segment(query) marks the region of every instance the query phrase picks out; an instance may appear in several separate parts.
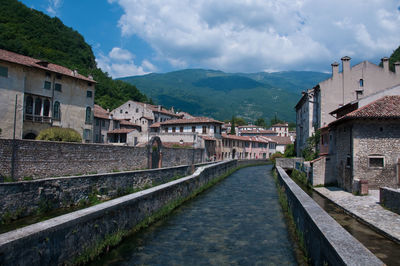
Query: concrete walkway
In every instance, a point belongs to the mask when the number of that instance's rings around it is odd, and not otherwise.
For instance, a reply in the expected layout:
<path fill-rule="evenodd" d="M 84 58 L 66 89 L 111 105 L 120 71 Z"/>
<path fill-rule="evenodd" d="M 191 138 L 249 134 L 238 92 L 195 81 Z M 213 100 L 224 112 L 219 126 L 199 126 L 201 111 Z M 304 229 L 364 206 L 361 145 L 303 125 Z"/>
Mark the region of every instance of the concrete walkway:
<path fill-rule="evenodd" d="M 400 215 L 385 209 L 379 204 L 379 190 L 370 190 L 368 196 L 356 196 L 339 188 L 333 187 L 319 187 L 313 189 L 332 201 L 360 220 L 374 228 L 400 244 Z"/>

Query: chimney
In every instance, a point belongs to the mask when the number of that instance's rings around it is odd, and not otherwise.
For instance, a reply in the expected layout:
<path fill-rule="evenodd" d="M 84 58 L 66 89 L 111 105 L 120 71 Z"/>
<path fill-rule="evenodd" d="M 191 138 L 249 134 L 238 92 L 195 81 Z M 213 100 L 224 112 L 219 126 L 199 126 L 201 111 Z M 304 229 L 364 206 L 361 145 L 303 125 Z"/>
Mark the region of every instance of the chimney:
<path fill-rule="evenodd" d="M 398 61 L 394 63 L 395 73 L 398 75 L 400 75 L 400 62 Z"/>
<path fill-rule="evenodd" d="M 160 113 L 161 109 L 161 105 L 158 105 L 158 110 Z"/>
<path fill-rule="evenodd" d="M 384 56 L 381 60 L 383 67 L 384 71 L 387 72 L 389 71 L 389 58 L 385 57 Z"/>
<path fill-rule="evenodd" d="M 335 62 L 331 64 L 332 68 L 332 77 L 333 79 L 337 77 L 339 70 L 339 63 Z"/>
<path fill-rule="evenodd" d="M 172 108 L 171 106 L 171 112 L 174 113 L 175 113 L 174 110 L 173 106 Z"/>
<path fill-rule="evenodd" d="M 350 62 L 351 58 L 349 56 L 345 56 L 341 58 L 342 62 L 342 68 L 343 74 L 348 73 L 350 70 Z"/>

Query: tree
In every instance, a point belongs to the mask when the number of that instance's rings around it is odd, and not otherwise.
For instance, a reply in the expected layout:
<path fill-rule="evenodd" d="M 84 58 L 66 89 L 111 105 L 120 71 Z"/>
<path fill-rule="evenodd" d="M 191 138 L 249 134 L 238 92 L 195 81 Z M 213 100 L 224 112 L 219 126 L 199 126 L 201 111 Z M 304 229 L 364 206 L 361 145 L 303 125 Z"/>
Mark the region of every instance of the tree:
<path fill-rule="evenodd" d="M 235 128 L 235 118 L 236 117 L 232 116 L 231 125 L 231 129 L 230 134 L 232 135 L 236 135 Z"/>
<path fill-rule="evenodd" d="M 287 147 L 286 148 L 284 153 L 284 157 L 288 158 L 293 157 L 297 156 L 296 155 L 295 148 L 294 144 L 289 144 L 285 146 Z"/>
<path fill-rule="evenodd" d="M 318 130 L 316 130 L 314 134 L 313 132 L 313 135 L 307 139 L 307 143 L 306 147 L 302 150 L 302 155 L 305 159 L 306 161 L 310 161 L 316 159 L 318 156 L 319 152 L 318 147 L 320 139 L 320 131 Z"/>
<path fill-rule="evenodd" d="M 247 123 L 244 118 L 240 117 L 236 117 L 234 118 L 235 120 L 235 124 L 238 126 L 246 125 Z"/>
<path fill-rule="evenodd" d="M 255 125 L 265 128 L 267 127 L 267 125 L 264 119 L 265 118 L 258 118 L 255 123 Z"/>
<path fill-rule="evenodd" d="M 76 130 L 69 128 L 50 127 L 46 129 L 42 130 L 36 138 L 36 140 L 58 141 L 67 142 L 82 142 L 82 139 L 80 135 Z"/>

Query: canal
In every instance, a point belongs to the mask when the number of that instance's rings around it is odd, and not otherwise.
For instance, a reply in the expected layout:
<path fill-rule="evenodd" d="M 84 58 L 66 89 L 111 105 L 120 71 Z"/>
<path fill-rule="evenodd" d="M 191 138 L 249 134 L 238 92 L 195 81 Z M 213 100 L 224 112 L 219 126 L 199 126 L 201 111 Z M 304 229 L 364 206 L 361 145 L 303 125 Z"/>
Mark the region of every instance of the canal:
<path fill-rule="evenodd" d="M 266 265 L 292 265 L 297 264 L 293 246 L 290 240 L 284 218 L 278 200 L 277 190 L 271 174 L 272 165 L 240 169 L 224 180 L 181 206 L 165 219 L 124 240 L 120 245 L 92 262 L 92 265 L 197 265 Z"/>

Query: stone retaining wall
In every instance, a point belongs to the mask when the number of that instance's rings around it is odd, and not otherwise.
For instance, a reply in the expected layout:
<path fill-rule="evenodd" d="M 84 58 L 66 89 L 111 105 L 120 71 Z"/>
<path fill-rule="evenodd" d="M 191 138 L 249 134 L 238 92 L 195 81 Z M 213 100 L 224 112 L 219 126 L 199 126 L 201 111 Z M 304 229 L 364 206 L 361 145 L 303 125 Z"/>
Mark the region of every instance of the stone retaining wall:
<path fill-rule="evenodd" d="M 282 167 L 282 168 L 287 170 L 288 169 L 295 169 L 296 167 L 296 162 L 300 163 L 304 163 L 304 159 L 302 158 L 276 158 L 276 167 Z"/>
<path fill-rule="evenodd" d="M 287 198 L 289 208 L 294 220 L 297 229 L 300 233 L 312 265 L 384 265 L 381 261 L 345 230 L 314 201 L 289 177 L 281 167 L 277 167 L 279 185 L 284 187 Z"/>
<path fill-rule="evenodd" d="M 384 187 L 380 187 L 380 203 L 385 206 L 385 207 L 398 214 L 400 214 L 400 189 L 396 189 Z"/>
<path fill-rule="evenodd" d="M 165 183 L 173 178 L 182 177 L 188 175 L 192 170 L 191 166 L 180 166 L 178 167 L 164 168 L 148 170 L 143 170 L 82 176 L 51 178 L 27 181 L 8 183 L 0 183 L 0 222 L 6 217 L 16 217 L 21 218 L 37 212 L 49 211 L 55 209 L 69 207 L 88 201 L 89 197 L 100 197 L 111 198 L 124 195 L 133 190 Z"/>
<path fill-rule="evenodd" d="M 147 168 L 149 155 L 147 147 L 141 147 L 121 146 L 102 144 L 89 144 L 57 142 L 45 141 L 15 140 L 15 150 L 14 177 L 17 179 L 31 178 L 36 179 L 49 177 L 88 174 L 143 169 Z M 198 163 L 202 162 L 203 152 L 201 149 L 189 149 L 169 148 L 163 147 L 162 150 L 163 157 L 162 162 L 162 167 L 167 167 L 192 164 L 194 157 L 194 163 Z M 8 139 L 0 139 L 0 176 L 11 176 L 11 164 L 13 141 Z"/>
<path fill-rule="evenodd" d="M 237 166 L 237 160 L 232 160 L 201 167 L 192 175 L 152 188 L 122 197 L 85 209 L 61 216 L 0 235 L 0 265 L 49 265 L 70 264 L 86 250 L 92 250 L 105 241 L 128 232 L 147 217 L 153 214 L 169 203 L 188 197 L 212 180 L 217 178 L 231 169 Z"/>

